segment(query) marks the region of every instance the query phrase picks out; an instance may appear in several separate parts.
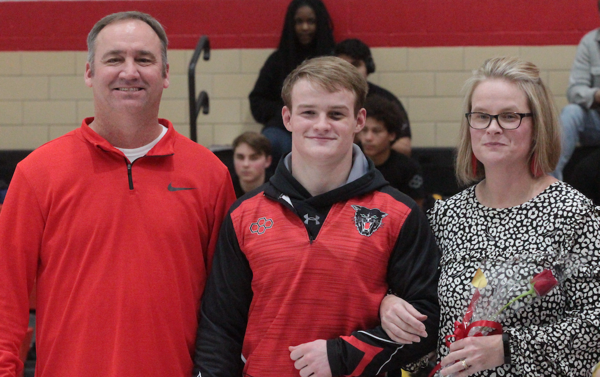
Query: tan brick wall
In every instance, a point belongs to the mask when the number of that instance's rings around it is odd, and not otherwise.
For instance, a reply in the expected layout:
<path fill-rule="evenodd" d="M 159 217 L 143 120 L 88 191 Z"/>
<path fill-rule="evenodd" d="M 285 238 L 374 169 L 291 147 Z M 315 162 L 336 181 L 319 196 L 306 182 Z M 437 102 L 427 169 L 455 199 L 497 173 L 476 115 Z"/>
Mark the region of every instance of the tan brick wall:
<path fill-rule="evenodd" d="M 533 62 L 541 68 L 542 76 L 554 94 L 559 109 L 566 104 L 565 92 L 576 46 L 520 47 L 495 47 L 384 48 L 373 48 L 377 71 L 368 78 L 393 92 L 401 99 L 409 114 L 413 135 L 413 145 L 421 147 L 454 146 L 461 117 L 461 91 L 464 81 L 486 58 L 502 55 L 517 55 Z M 86 52 L 0 52 L 0 149 L 32 149 L 79 126 L 82 118 L 93 115 L 92 91 L 85 86 L 83 79 L 86 57 Z M 261 49 L 212 50 L 210 62 L 200 60 L 197 66 L 196 85 L 198 91 L 205 90 L 210 94 L 210 115 L 199 114 L 198 122 L 198 141 L 205 146 L 229 144 L 236 135 L 246 130 L 260 130 L 261 126 L 255 123 L 249 110 L 248 95 L 264 62 L 272 50 Z M 171 120 L 179 132 L 189 136 L 189 123 L 187 91 L 187 66 L 193 52 L 189 50 L 171 50 L 169 56 L 171 77 L 170 86 L 163 94 L 160 116 Z"/>

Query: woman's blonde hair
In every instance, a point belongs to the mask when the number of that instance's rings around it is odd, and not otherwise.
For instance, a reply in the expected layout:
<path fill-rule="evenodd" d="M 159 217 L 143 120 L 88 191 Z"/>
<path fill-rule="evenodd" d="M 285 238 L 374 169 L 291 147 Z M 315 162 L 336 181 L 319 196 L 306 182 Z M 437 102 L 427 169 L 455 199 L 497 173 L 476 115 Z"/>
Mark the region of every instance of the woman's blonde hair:
<path fill-rule="evenodd" d="M 560 142 L 560 128 L 558 114 L 550 91 L 541 80 L 539 69 L 533 64 L 515 57 L 499 57 L 486 60 L 482 66 L 466 82 L 463 90 L 466 94 L 463 103 L 463 113 L 471 112 L 472 105 L 472 96 L 475 89 L 481 82 L 490 79 L 502 79 L 517 85 L 527 97 L 530 111 L 533 115 L 533 129 L 532 144 L 529 159 L 529 164 L 533 176 L 542 173 L 548 173 L 554 170 L 559 158 L 561 149 Z M 474 159 L 468 121 L 463 115 L 460 130 L 460 139 L 457 152 L 456 163 L 456 175 L 459 184 L 467 185 L 483 179 L 486 174 L 482 163 Z M 477 165 L 473 166 L 474 160 Z"/>

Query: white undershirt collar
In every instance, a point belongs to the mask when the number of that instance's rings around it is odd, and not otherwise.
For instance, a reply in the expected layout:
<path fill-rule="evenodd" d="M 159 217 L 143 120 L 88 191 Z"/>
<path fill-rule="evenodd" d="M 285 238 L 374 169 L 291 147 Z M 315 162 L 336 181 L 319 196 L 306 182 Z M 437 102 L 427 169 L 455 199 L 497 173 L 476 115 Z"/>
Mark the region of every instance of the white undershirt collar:
<path fill-rule="evenodd" d="M 163 138 L 167 131 L 167 128 L 161 125 L 162 129 L 161 134 L 154 140 L 148 144 L 144 146 L 137 148 L 130 149 L 126 148 L 122 148 L 114 147 L 123 152 L 130 162 L 133 163 L 137 159 L 144 156 Z"/>

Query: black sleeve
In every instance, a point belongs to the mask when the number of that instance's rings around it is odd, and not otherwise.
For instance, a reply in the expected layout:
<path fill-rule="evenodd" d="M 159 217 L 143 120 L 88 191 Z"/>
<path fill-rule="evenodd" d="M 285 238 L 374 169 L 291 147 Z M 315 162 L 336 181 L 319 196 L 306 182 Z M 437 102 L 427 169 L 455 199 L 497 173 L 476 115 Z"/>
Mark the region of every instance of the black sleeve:
<path fill-rule="evenodd" d="M 398 138 L 407 137 L 411 138 L 411 131 L 409 119 L 408 115 L 404 107 L 398 98 L 394 96 L 396 104 L 399 106 L 400 112 L 402 119 L 402 123 L 400 126 L 400 131 L 398 135 L 397 136 Z"/>
<path fill-rule="evenodd" d="M 438 267 L 441 256 L 425 216 L 413 202 L 412 209 L 403 226 L 388 265 L 388 284 L 393 292 L 411 304 L 421 313 L 427 315 L 425 323 L 428 338 L 422 338 L 420 342 L 407 345 L 402 345 L 391 340 L 380 326 L 373 329 L 353 332 L 351 336 L 341 337 L 327 341 L 327 351 L 332 375 L 370 376 L 397 369 L 409 363 L 416 361 L 436 349 L 439 321 L 439 305 L 437 297 L 437 287 L 440 273 Z"/>
<path fill-rule="evenodd" d="M 278 52 L 276 50 L 267 60 L 261 70 L 254 87 L 249 96 L 251 113 L 256 121 L 268 127 L 277 127 L 284 128 L 281 112 L 284 105 L 281 97 L 281 93 L 283 82 L 285 78 L 283 74 L 283 63 Z"/>
<path fill-rule="evenodd" d="M 200 371 L 202 377 L 225 376 L 242 376 L 243 364 L 241 357 L 243 341 L 248 318 L 248 313 L 252 298 L 252 272 L 245 256 L 239 246 L 230 216 L 228 214 L 221 228 L 216 248 L 211 272 L 203 296 L 195 349 L 193 377 L 198 376 Z"/>

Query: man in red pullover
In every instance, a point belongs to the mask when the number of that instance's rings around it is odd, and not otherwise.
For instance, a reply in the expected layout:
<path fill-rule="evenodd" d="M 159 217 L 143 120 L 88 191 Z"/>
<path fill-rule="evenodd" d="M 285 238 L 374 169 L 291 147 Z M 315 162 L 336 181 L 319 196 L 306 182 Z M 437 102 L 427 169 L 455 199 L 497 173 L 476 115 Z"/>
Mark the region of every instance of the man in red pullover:
<path fill-rule="evenodd" d="M 192 353 L 196 334 L 198 310 L 221 222 L 235 197 L 228 171 L 210 151 L 177 133 L 169 120 L 157 118 L 162 92 L 169 84 L 169 66 L 167 60 L 167 37 L 161 25 L 149 15 L 137 12 L 123 12 L 110 15 L 97 22 L 88 36 L 88 57 L 84 82 L 93 90 L 95 116 L 84 119 L 80 128 L 40 147 L 18 165 L 9 189 L 0 218 L 0 377 L 17 376 L 22 368 L 18 350 L 27 328 L 29 294 L 37 286 L 37 377 L 102 376 L 189 376 L 192 370 Z"/>

